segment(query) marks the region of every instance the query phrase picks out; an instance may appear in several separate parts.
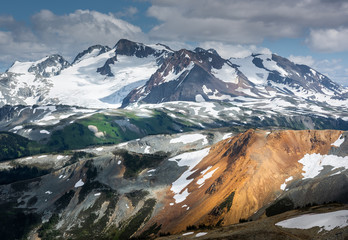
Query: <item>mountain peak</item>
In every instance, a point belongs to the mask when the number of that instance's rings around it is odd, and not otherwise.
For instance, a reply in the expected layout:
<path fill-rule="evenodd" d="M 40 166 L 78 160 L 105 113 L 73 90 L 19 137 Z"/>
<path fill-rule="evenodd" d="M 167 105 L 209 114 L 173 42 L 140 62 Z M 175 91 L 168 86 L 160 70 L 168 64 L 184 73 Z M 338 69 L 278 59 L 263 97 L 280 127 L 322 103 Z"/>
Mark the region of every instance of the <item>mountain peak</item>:
<path fill-rule="evenodd" d="M 111 48 L 107 46 L 98 45 L 94 45 L 90 47 L 82 52 L 79 53 L 75 58 L 72 64 L 79 62 L 84 59 L 88 56 L 90 55 L 97 56 L 106 52 L 110 51 L 111 49 Z"/>

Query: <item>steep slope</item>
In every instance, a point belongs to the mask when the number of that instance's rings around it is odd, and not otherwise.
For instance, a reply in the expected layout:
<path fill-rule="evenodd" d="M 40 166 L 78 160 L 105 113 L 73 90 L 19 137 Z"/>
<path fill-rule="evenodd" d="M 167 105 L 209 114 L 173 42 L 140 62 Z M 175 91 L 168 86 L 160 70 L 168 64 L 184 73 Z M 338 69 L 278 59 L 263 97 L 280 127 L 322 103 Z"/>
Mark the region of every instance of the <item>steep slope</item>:
<path fill-rule="evenodd" d="M 254 99 L 283 99 L 287 97 L 293 98 L 296 103 L 302 100 L 310 101 L 327 102 L 331 105 L 344 105 L 347 100 L 345 96 L 346 89 L 330 80 L 330 79 L 307 66 L 295 64 L 286 59 L 274 54 L 267 55 L 255 54 L 245 58 L 239 59 L 232 58 L 228 60 L 222 58 L 213 50 L 205 50 L 198 47 L 195 51 L 181 50 L 168 57 L 162 65 L 143 87 L 133 90 L 123 101 L 123 107 L 135 102 L 154 103 L 173 101 L 247 101 Z M 296 104 L 290 103 L 292 105 L 296 106 Z"/>
<path fill-rule="evenodd" d="M 172 135 L 150 136 L 114 146 L 91 148 L 71 156 L 63 155 L 41 155 L 14 160 L 17 168 L 8 162 L 0 163 L 0 169 L 12 178 L 11 171 L 28 172 L 30 168 L 38 168 L 36 178 L 0 186 L 0 209 L 10 205 L 6 211 L 23 212 L 23 219 L 34 217 L 39 220 L 32 224 L 49 221 L 38 228 L 32 229 L 31 236 L 37 232 L 44 238 L 52 234 L 58 237 L 77 239 L 96 238 L 109 238 L 128 239 L 132 236 L 147 237 L 166 232 L 178 233 L 187 229 L 205 228 L 215 226 L 227 226 L 248 218 L 256 220 L 315 203 L 320 204 L 335 201 L 348 204 L 348 145 L 346 132 L 330 130 L 318 131 L 292 131 L 288 130 L 271 132 L 256 130 L 250 130 L 239 134 L 233 133 L 229 134 L 209 131 Z M 8 220 L 9 224 L 17 219 L 12 217 Z"/>
<path fill-rule="evenodd" d="M 286 59 L 274 54 L 265 55 L 256 54 L 240 59 L 224 59 L 215 50 L 198 48 L 192 51 L 184 49 L 175 51 L 162 44 L 148 45 L 127 40 L 122 38 L 112 49 L 106 46 L 95 45 L 79 53 L 71 64 L 58 55 L 52 55 L 35 62 L 16 62 L 7 72 L 0 75 L 0 105 L 8 104 L 12 105 L 57 104 L 74 105 L 89 108 L 111 108 L 141 103 L 157 103 L 177 101 L 189 101 L 194 102 L 213 101 L 241 103 L 247 102 L 251 105 L 257 105 L 260 101 L 270 106 L 276 103 L 302 109 L 303 104 L 329 104 L 329 107 L 337 106 L 347 108 L 347 89 L 335 83 L 322 74 L 307 66 L 295 64 Z"/>
<path fill-rule="evenodd" d="M 58 55 L 52 55 L 35 62 L 17 62 L 5 73 L 0 76 L 1 105 L 10 104 L 10 105 L 57 104 L 73 105 L 91 108 L 97 108 L 118 107 L 126 95 L 135 88 L 143 85 L 156 70 L 165 55 L 171 52 L 170 48 L 160 45 L 148 46 L 122 39 L 112 49 L 106 46 L 96 45 L 89 48 L 78 54 L 72 64 L 69 63 Z"/>
<path fill-rule="evenodd" d="M 214 225 L 218 224 L 227 225 L 236 223 L 241 219 L 246 219 L 262 208 L 269 204 L 286 190 L 283 184 L 291 182 L 297 182 L 297 187 L 301 189 L 305 182 L 308 186 L 304 192 L 319 189 L 314 183 L 304 179 L 302 175 L 303 170 L 308 171 L 299 161 L 309 154 L 310 156 L 315 153 L 324 156 L 329 153 L 331 148 L 337 148 L 331 144 L 341 137 L 341 131 L 284 131 L 268 132 L 251 130 L 232 138 L 227 139 L 211 147 L 210 151 L 202 160 L 192 167 L 186 177 L 191 180 L 181 187 L 181 194 L 186 191 L 186 198 L 180 202 L 175 202 L 167 197 L 164 210 L 155 218 L 157 222 L 162 224 L 164 231 L 172 231 L 176 232 L 184 230 L 189 225 Z M 347 168 L 348 157 L 343 157 L 340 163 L 346 173 L 341 176 L 339 187 L 333 189 L 329 182 L 336 182 L 333 180 L 327 181 L 334 172 L 337 179 L 341 171 L 336 172 L 339 167 L 335 167 L 321 175 L 321 180 L 326 179 L 327 183 L 320 186 L 320 190 L 311 196 L 294 202 L 293 207 L 300 207 L 313 202 L 320 203 L 339 200 L 347 203 L 348 199 L 344 198 L 347 193 Z M 316 164 L 321 164 L 314 161 L 309 161 L 310 167 L 314 168 Z M 172 196 L 173 186 L 167 191 L 167 196 Z M 328 162 L 328 166 L 334 163 Z M 174 158 L 179 160 L 180 156 Z M 309 178 L 318 177 L 314 175 Z M 341 141 L 345 141 L 343 137 Z"/>

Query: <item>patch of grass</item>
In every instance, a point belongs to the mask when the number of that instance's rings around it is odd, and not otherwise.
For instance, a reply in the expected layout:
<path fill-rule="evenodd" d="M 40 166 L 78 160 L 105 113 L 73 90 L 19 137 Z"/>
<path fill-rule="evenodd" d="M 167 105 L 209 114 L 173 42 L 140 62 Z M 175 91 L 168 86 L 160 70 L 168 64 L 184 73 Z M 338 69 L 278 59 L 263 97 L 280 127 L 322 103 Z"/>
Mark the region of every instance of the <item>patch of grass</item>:
<path fill-rule="evenodd" d="M 129 152 L 126 150 L 122 149 L 114 151 L 114 154 L 123 158 L 123 163 L 126 168 L 126 170 L 124 174 L 124 178 L 129 178 L 136 177 L 138 173 L 142 170 L 146 168 L 150 168 L 158 166 L 158 164 L 168 157 L 168 155 L 167 154 L 163 152 L 159 152 L 154 154 L 141 154 L 137 153 Z"/>

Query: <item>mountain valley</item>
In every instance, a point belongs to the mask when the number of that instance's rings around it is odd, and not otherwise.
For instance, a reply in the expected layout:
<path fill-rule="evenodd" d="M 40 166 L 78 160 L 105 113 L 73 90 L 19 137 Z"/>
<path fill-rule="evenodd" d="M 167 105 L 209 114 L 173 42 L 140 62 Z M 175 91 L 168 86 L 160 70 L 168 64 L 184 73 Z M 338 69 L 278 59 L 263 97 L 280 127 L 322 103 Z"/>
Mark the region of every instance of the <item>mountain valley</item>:
<path fill-rule="evenodd" d="M 276 54 L 253 54 L 249 57 L 224 59 L 214 49 L 174 50 L 164 44 L 148 45 L 121 38 L 114 47 L 95 45 L 79 53 L 71 63 L 56 54 L 31 62 L 16 62 L 5 72 L 0 74 L 0 206 L 1 232 L 4 239 L 248 239 L 346 239 L 348 235 L 348 140 L 348 89 L 332 81 L 328 77 L 305 65 L 296 64 Z M 304 229 L 307 215 L 314 213 L 331 220 L 332 225 L 320 222 Z M 294 227 L 290 220 L 295 217 L 302 227 Z"/>

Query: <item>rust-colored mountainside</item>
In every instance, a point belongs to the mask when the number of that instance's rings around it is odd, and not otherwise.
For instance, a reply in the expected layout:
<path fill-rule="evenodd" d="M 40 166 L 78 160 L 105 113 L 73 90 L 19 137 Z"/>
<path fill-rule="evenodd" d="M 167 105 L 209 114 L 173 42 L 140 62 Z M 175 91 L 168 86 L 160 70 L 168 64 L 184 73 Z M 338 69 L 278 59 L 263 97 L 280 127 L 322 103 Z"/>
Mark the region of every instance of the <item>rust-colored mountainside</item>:
<path fill-rule="evenodd" d="M 343 131 L 327 130 L 320 131 L 312 130 L 294 131 L 290 130 L 269 132 L 257 130 L 250 130 L 235 136 L 224 140 L 212 146 L 207 156 L 196 165 L 188 179 L 194 179 L 182 191 L 187 190 L 189 194 L 183 202 L 173 204 L 173 193 L 169 188 L 162 198 L 163 208 L 148 222 L 148 226 L 156 222 L 162 225 L 161 232 L 180 232 L 193 225 L 198 226 L 203 224 L 207 226 L 226 225 L 237 223 L 241 219 L 246 219 L 262 208 L 271 203 L 285 191 L 281 186 L 286 182 L 298 181 L 302 179 L 303 165 L 297 162 L 307 154 L 317 153 L 323 155 L 328 154 L 333 144 L 341 135 Z M 205 183 L 201 183 L 205 175 Z"/>

